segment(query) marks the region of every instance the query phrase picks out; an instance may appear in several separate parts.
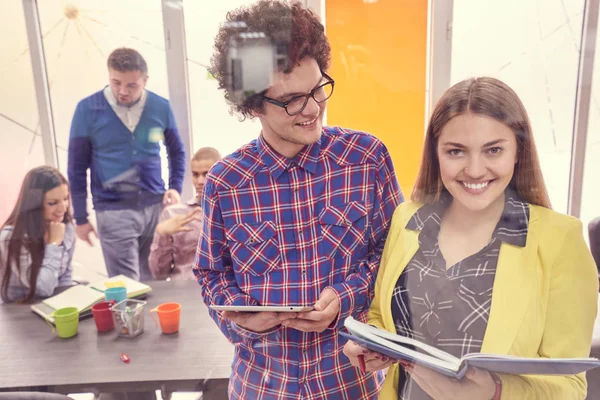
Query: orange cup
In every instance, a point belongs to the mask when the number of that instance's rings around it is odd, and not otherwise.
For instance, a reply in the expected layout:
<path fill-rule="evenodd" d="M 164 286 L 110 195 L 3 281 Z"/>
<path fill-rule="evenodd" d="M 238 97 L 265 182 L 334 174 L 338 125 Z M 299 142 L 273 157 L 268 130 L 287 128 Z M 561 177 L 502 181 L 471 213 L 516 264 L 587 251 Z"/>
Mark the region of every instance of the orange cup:
<path fill-rule="evenodd" d="M 178 332 L 180 323 L 181 304 L 173 302 L 171 303 L 164 303 L 155 308 L 150 310 L 150 315 L 155 322 L 157 329 L 159 324 L 163 334 L 170 334 Z M 158 322 L 153 313 L 156 312 L 158 315 Z"/>

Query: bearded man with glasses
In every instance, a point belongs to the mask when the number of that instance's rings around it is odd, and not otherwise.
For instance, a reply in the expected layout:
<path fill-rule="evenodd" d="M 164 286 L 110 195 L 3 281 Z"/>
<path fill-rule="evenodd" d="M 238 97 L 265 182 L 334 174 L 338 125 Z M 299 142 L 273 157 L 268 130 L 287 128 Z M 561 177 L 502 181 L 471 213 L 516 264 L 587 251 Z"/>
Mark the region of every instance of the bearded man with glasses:
<path fill-rule="evenodd" d="M 325 108 L 334 91 L 334 81 L 326 72 L 330 63 L 330 46 L 318 17 L 298 2 L 262 0 L 252 5 L 229 12 L 217 35 L 211 69 L 234 112 L 245 118 L 258 118 L 263 128 L 258 138 L 217 162 L 207 175 L 202 202 L 205 214 L 193 272 L 202 288 L 202 294 L 206 305 L 313 306 L 313 311 L 294 313 L 209 311 L 223 333 L 236 346 L 229 388 L 229 399 L 376 399 L 383 377 L 381 373 L 362 373 L 352 366 L 342 351 L 345 341 L 337 335 L 348 315 L 365 322 L 391 217 L 397 205 L 403 200 L 388 151 L 381 141 L 366 133 L 322 125 Z M 264 89 L 243 81 L 262 74 L 270 76 Z M 231 55 L 250 54 L 254 45 L 255 56 L 240 60 Z M 248 66 L 265 65 L 266 71 L 247 71 Z M 266 56 L 271 41 L 276 52 L 274 57 Z M 272 59 L 275 69 L 268 71 Z"/>

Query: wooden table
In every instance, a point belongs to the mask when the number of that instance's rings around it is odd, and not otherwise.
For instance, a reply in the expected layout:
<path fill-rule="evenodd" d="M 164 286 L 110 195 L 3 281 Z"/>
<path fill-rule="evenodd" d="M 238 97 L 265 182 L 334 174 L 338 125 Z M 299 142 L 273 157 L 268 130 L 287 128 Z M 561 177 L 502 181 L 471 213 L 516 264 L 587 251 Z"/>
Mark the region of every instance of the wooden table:
<path fill-rule="evenodd" d="M 230 376 L 233 348 L 210 317 L 202 299 L 199 285 L 194 281 L 157 281 L 149 283 L 153 289 L 146 298 L 145 332 L 135 339 L 119 338 L 115 330 L 107 333 L 98 333 L 93 318 L 80 320 L 78 335 L 68 339 L 58 338 L 44 320 L 33 313 L 27 305 L 9 304 L 0 305 L 0 391 L 36 386 L 48 386 L 51 391 L 61 393 L 86 392 L 140 391 L 162 389 L 166 391 L 186 390 L 193 391 L 210 391 L 211 387 L 222 385 Z M 147 311 L 163 302 L 179 302 L 182 306 L 180 332 L 170 335 L 162 335 Z M 119 358 L 122 351 L 132 359 L 127 365 Z"/>

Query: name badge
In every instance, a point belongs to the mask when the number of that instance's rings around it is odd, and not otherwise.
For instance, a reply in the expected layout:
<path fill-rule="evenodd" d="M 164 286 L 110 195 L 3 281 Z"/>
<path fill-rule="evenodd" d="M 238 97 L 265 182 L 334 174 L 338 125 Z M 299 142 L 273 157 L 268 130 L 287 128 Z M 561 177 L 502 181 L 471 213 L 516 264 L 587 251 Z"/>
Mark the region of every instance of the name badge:
<path fill-rule="evenodd" d="M 163 129 L 159 127 L 155 127 L 150 129 L 149 135 L 149 139 L 148 139 L 150 143 L 157 143 L 163 140 L 164 140 L 164 138 Z"/>

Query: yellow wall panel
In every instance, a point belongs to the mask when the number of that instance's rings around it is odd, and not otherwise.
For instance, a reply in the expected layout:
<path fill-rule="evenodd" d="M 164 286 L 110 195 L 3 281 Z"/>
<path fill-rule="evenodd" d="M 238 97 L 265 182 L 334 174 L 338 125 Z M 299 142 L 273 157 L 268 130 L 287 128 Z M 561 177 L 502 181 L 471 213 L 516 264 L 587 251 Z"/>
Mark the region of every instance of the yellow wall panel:
<path fill-rule="evenodd" d="M 402 190 L 408 197 L 415 181 L 421 156 L 424 130 L 426 75 L 427 17 L 428 1 L 422 0 L 326 0 L 326 27 L 332 50 L 332 66 L 329 73 L 336 82 L 335 92 L 328 104 L 328 125 L 367 131 L 384 141 L 391 154 Z"/>

